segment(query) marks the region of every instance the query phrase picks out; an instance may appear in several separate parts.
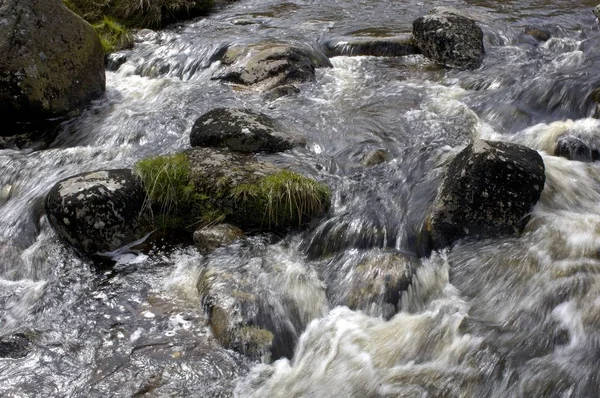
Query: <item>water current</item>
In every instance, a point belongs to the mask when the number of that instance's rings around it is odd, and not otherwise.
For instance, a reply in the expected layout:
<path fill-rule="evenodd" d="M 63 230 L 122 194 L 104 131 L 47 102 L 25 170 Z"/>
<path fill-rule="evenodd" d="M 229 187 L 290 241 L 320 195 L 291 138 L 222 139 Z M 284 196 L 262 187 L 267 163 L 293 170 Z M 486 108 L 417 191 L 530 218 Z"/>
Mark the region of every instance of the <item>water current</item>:
<path fill-rule="evenodd" d="M 204 18 L 175 25 L 161 31 L 140 33 L 125 65 L 107 75 L 107 94 L 77 118 L 64 123 L 48 150 L 0 150 L 0 338 L 20 333 L 30 340 L 27 356 L 0 359 L 0 396 L 7 397 L 506 397 L 600 397 L 600 163 L 584 163 L 551 156 L 556 137 L 565 132 L 600 140 L 600 123 L 593 90 L 600 88 L 600 26 L 591 12 L 595 1 L 489 0 L 418 1 L 414 0 L 239 0 Z M 322 179 L 333 189 L 333 205 L 328 215 L 304 230 L 277 240 L 252 237 L 204 257 L 192 247 L 122 255 L 115 267 L 103 268 L 82 259 L 60 242 L 43 214 L 43 197 L 58 180 L 84 171 L 132 166 L 139 158 L 186 149 L 193 121 L 212 108 L 225 106 L 257 109 L 293 127 L 309 138 L 308 150 L 296 149 L 272 159 Z M 316 82 L 302 84 L 300 94 L 271 100 L 254 91 L 236 89 L 211 78 L 220 65 L 215 56 L 227 45 L 277 40 L 317 46 L 350 36 L 396 35 L 411 32 L 411 22 L 435 6 L 451 6 L 474 18 L 484 31 L 486 56 L 483 66 L 473 71 L 446 70 L 417 55 L 402 57 L 332 56 L 333 68 L 317 70 Z M 465 242 L 422 259 L 416 257 L 415 235 L 436 192 L 447 159 L 476 137 L 520 143 L 540 151 L 546 167 L 546 186 L 522 237 Z M 271 317 L 291 323 L 289 332 L 296 344 L 284 348 L 281 359 L 256 361 L 220 346 L 211 333 L 197 288 L 197 280 L 209 269 L 246 274 L 257 293 L 269 298 Z M 414 274 L 410 287 L 393 304 L 376 301 L 359 311 L 341 305 L 358 282 L 353 266 L 364 259 L 381 259 L 391 252 L 411 257 Z M 368 169 L 360 165 L 364 155 L 375 148 L 391 153 L 391 161 Z M 524 33 L 530 24 L 551 34 L 543 43 Z"/>

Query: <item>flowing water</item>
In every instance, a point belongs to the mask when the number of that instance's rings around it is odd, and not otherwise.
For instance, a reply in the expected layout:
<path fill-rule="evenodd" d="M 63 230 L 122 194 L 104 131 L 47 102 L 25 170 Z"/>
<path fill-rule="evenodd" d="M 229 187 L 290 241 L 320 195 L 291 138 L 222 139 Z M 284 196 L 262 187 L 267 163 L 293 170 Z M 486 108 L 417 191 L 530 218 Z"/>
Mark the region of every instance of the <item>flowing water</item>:
<path fill-rule="evenodd" d="M 206 18 L 179 24 L 154 34 L 140 34 L 127 62 L 116 72 L 107 72 L 107 95 L 79 117 L 64 124 L 49 150 L 0 150 L 0 337 L 20 336 L 29 342 L 26 355 L 0 359 L 0 395 L 4 397 L 229 397 L 598 397 L 600 392 L 600 164 L 578 162 L 550 156 L 556 137 L 567 131 L 597 140 L 600 134 L 594 91 L 600 84 L 600 27 L 591 12 L 595 1 L 455 0 L 439 1 L 241 0 Z M 114 267 L 104 268 L 83 260 L 57 240 L 43 213 L 44 196 L 57 180 L 85 171 L 132 166 L 138 159 L 187 148 L 192 122 L 207 110 L 224 106 L 253 108 L 284 122 L 308 136 L 309 148 L 275 156 L 272 160 L 312 175 L 333 187 L 333 206 L 328 215 L 305 230 L 276 241 L 257 236 L 204 256 L 191 247 L 123 255 Z M 333 57 L 331 69 L 318 69 L 316 82 L 303 84 L 299 95 L 270 100 L 253 91 L 235 89 L 211 78 L 219 68 L 218 53 L 227 45 L 277 40 L 316 46 L 352 35 L 410 33 L 412 21 L 434 6 L 453 6 L 476 19 L 485 32 L 486 59 L 475 72 L 440 69 L 423 57 Z M 416 233 L 435 194 L 448 158 L 475 137 L 523 143 L 541 152 L 546 168 L 546 186 L 522 237 L 462 243 L 424 259 L 416 259 Z M 196 285 L 206 270 L 235 272 L 251 281 L 253 291 L 269 303 L 270 317 L 286 327 L 290 343 L 282 348 L 281 359 L 256 361 L 220 346 L 211 333 Z M 409 288 L 393 304 L 375 301 L 363 312 L 340 305 L 358 282 L 352 268 L 364 258 L 384 258 L 390 251 L 411 258 L 414 275 Z M 374 149 L 386 149 L 393 159 L 370 169 L 359 165 L 364 155 Z M 551 39 L 540 43 L 523 31 L 532 24 L 550 33 Z"/>

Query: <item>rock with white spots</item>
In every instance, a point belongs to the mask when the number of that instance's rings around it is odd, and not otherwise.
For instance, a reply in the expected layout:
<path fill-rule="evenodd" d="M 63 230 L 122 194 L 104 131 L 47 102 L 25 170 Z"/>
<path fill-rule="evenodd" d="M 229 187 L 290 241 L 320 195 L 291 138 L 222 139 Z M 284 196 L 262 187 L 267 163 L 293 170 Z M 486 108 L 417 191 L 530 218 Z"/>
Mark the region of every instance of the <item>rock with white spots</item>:
<path fill-rule="evenodd" d="M 306 140 L 297 133 L 288 128 L 285 128 L 267 115 L 249 109 L 217 108 L 208 112 L 197 119 L 190 134 L 190 143 L 192 147 L 207 147 L 228 148 L 234 151 L 251 153 L 256 152 L 280 152 L 304 144 Z"/>
<path fill-rule="evenodd" d="M 138 220 L 144 205 L 145 191 L 137 176 L 129 169 L 116 169 L 90 172 L 68 178 L 57 183 L 49 192 L 46 199 L 46 213 L 51 224 L 60 237 L 82 253 L 87 254 L 113 251 L 143 235 L 145 231 L 138 226 Z"/>
<path fill-rule="evenodd" d="M 439 249 L 449 246 L 454 242 L 464 237 L 483 238 L 520 234 L 527 223 L 530 211 L 539 199 L 545 183 L 545 167 L 541 157 L 537 151 L 518 144 L 494 141 L 477 140 L 458 153 L 450 163 L 433 205 L 433 211 L 426 223 L 425 229 L 430 235 L 433 249 Z"/>

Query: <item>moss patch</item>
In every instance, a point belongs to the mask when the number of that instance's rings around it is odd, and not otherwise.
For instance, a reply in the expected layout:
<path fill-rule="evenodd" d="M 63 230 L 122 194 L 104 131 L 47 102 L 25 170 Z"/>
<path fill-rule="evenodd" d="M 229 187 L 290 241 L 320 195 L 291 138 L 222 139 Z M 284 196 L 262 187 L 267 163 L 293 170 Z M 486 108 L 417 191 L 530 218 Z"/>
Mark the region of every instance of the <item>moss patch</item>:
<path fill-rule="evenodd" d="M 101 23 L 95 24 L 93 25 L 100 38 L 104 52 L 108 54 L 117 51 L 133 47 L 133 37 L 130 31 L 110 17 L 104 17 Z"/>
<path fill-rule="evenodd" d="M 264 177 L 252 184 L 241 184 L 233 188 L 231 194 L 235 201 L 235 207 L 240 210 L 239 216 L 245 218 L 244 223 L 260 227 L 265 227 L 278 229 L 296 225 L 300 226 L 312 218 L 325 212 L 329 206 L 330 192 L 328 187 L 314 180 L 294 172 L 283 170 L 275 174 Z"/>
<path fill-rule="evenodd" d="M 130 28 L 159 28 L 178 20 L 190 18 L 205 14 L 213 7 L 213 0 L 64 0 L 65 5 L 92 24 L 99 24 L 107 16 Z"/>
<path fill-rule="evenodd" d="M 308 177 L 290 171 L 273 169 L 270 174 L 257 176 L 253 164 L 248 164 L 245 172 L 225 162 L 216 164 L 211 163 L 216 169 L 200 178 L 192 176 L 192 165 L 186 153 L 149 158 L 138 162 L 135 167 L 136 173 L 140 176 L 147 193 L 147 201 L 146 208 L 155 227 L 165 229 L 183 229 L 191 231 L 200 227 L 217 223 L 225 220 L 243 229 L 250 228 L 260 230 L 281 230 L 302 225 L 326 211 L 329 205 L 330 193 L 328 187 Z M 234 178 L 222 176 L 214 179 L 217 170 L 234 173 L 233 169 L 237 170 Z"/>

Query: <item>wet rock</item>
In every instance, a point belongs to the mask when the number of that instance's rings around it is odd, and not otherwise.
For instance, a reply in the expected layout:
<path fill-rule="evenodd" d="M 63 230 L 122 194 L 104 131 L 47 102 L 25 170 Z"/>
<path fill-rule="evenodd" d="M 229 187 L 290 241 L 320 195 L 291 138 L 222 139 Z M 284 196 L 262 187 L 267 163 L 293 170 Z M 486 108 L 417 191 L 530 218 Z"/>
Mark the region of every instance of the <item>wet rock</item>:
<path fill-rule="evenodd" d="M 596 6 L 595 7 L 593 10 L 593 14 L 599 19 L 600 19 L 600 4 Z"/>
<path fill-rule="evenodd" d="M 117 71 L 123 64 L 127 62 L 127 54 L 122 52 L 116 52 L 110 54 L 106 56 L 106 69 L 110 71 Z"/>
<path fill-rule="evenodd" d="M 296 86 L 292 85 L 286 85 L 277 87 L 271 89 L 265 93 L 265 99 L 270 100 L 268 101 L 273 101 L 282 97 L 290 97 L 298 94 L 300 91 Z"/>
<path fill-rule="evenodd" d="M 131 242 L 144 235 L 144 231 L 138 228 L 138 219 L 142 211 L 146 195 L 143 187 L 136 175 L 129 169 L 117 169 L 90 172 L 67 178 L 59 182 L 51 189 L 46 198 L 46 213 L 51 224 L 60 237 L 84 254 L 113 251 L 127 243 Z"/>
<path fill-rule="evenodd" d="M 0 358 L 8 358 L 15 359 L 22 358 L 28 355 L 30 348 L 30 339 L 27 335 L 20 333 L 16 333 L 16 334 L 0 337 Z"/>
<path fill-rule="evenodd" d="M 327 57 L 313 48 L 303 46 L 283 44 L 263 44 L 249 47 L 230 47 L 220 62 L 224 65 L 230 65 L 226 70 L 219 73 L 213 78 L 246 86 L 262 91 L 267 91 L 276 87 L 287 85 L 315 81 L 315 68 L 332 66 Z"/>
<path fill-rule="evenodd" d="M 23 121 L 38 121 L 74 115 L 94 100 L 103 95 L 105 88 L 104 55 L 98 35 L 90 25 L 67 9 L 61 0 L 5 0 L 0 5 L 0 115 L 5 124 Z M 6 135 L 11 130 L 3 128 L 1 135 Z"/>
<path fill-rule="evenodd" d="M 383 149 L 377 149 L 366 154 L 360 163 L 365 167 L 371 167 L 383 163 L 387 162 L 390 158 L 390 153 Z"/>
<path fill-rule="evenodd" d="M 484 57 L 483 31 L 473 20 L 453 12 L 446 10 L 442 12 L 435 12 L 416 19 L 413 24 L 414 43 L 423 54 L 437 63 L 448 67 L 462 69 L 472 69 L 480 66 Z"/>
<path fill-rule="evenodd" d="M 287 130 L 266 115 L 249 109 L 217 108 L 206 113 L 196 120 L 190 134 L 190 143 L 192 147 L 207 147 L 228 148 L 234 151 L 245 152 L 277 152 L 284 151 L 305 143 L 304 139 L 297 134 Z"/>
<path fill-rule="evenodd" d="M 566 158 L 566 159 L 587 162 L 591 162 L 600 160 L 600 137 L 584 136 L 580 137 L 569 134 L 564 134 L 558 137 L 555 148 L 554 155 Z"/>
<path fill-rule="evenodd" d="M 323 44 L 325 54 L 330 57 L 339 56 L 368 56 L 391 57 L 411 55 L 420 53 L 419 49 L 414 45 L 412 36 L 406 34 L 405 36 L 391 37 L 361 38 L 354 38 L 330 40 Z"/>
<path fill-rule="evenodd" d="M 371 316 L 380 316 L 388 320 L 395 315 L 398 303 L 402 293 L 406 291 L 411 283 L 416 260 L 401 253 L 372 250 L 352 255 L 343 254 L 349 258 L 343 259 L 335 259 L 324 267 L 325 276 L 328 288 L 327 293 L 332 306 L 344 305 L 354 310 L 359 310 Z"/>
<path fill-rule="evenodd" d="M 550 32 L 536 26 L 530 26 L 532 25 L 525 27 L 524 32 L 525 34 L 532 37 L 538 41 L 540 42 L 544 42 L 550 39 L 552 37 L 551 36 Z"/>
<path fill-rule="evenodd" d="M 230 244 L 244 236 L 243 231 L 238 227 L 228 224 L 221 224 L 213 226 L 205 227 L 201 228 L 194 232 L 193 239 L 196 246 L 201 252 L 207 254 L 219 248 Z"/>
<path fill-rule="evenodd" d="M 545 183 L 545 170 L 542 158 L 536 151 L 521 145 L 503 142 L 477 140 L 464 149 L 451 161 L 433 204 L 433 210 L 424 229 L 430 234 L 433 249 L 441 249 L 464 237 L 474 237 L 481 238 L 505 235 L 517 235 L 521 233 L 528 219 L 528 214 L 539 199 Z"/>

